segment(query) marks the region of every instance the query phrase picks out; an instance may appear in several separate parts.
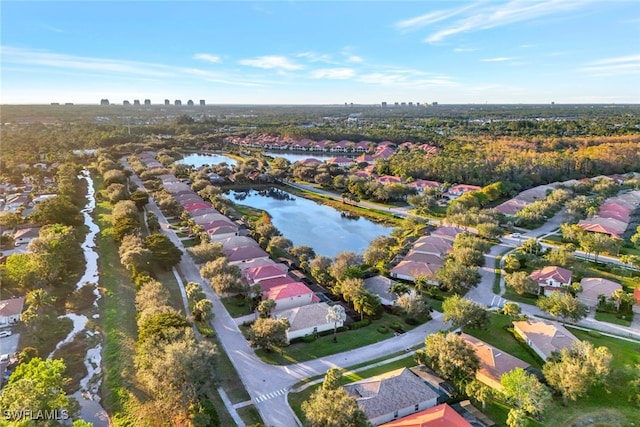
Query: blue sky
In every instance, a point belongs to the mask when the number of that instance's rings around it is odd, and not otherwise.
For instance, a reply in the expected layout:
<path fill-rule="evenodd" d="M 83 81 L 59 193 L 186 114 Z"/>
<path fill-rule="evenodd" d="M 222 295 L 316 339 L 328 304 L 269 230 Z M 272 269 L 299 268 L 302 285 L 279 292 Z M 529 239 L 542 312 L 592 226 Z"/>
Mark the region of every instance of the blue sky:
<path fill-rule="evenodd" d="M 1 104 L 65 102 L 97 104 L 102 97 L 119 104 L 124 100 L 151 99 L 154 104 L 170 99 L 205 99 L 208 104 L 372 104 L 386 102 L 495 103 L 640 103 L 640 0 L 507 0 L 451 1 L 205 1 L 187 2 L 1 1 Z"/>

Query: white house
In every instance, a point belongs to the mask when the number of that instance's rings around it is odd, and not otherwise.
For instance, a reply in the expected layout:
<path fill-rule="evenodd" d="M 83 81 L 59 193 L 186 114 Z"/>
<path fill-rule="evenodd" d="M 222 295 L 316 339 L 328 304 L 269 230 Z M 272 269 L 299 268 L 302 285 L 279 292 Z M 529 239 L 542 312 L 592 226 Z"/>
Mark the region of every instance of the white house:
<path fill-rule="evenodd" d="M 25 298 L 21 297 L 19 298 L 14 298 L 0 301 L 0 327 L 9 325 L 17 323 L 20 319 L 21 314 L 23 309 Z"/>
<path fill-rule="evenodd" d="M 286 318 L 289 322 L 290 326 L 287 332 L 287 338 L 290 342 L 293 339 L 326 331 L 333 330 L 334 326 L 339 327 L 343 326 L 343 322 L 339 321 L 335 326 L 333 322 L 327 322 L 327 315 L 329 312 L 329 304 L 322 302 L 321 303 L 311 304 L 293 308 L 273 313 L 272 316 L 277 319 Z"/>
<path fill-rule="evenodd" d="M 418 412 L 436 405 L 439 395 L 422 379 L 406 368 L 402 368 L 342 386 L 350 396 L 355 398 L 358 405 L 372 424 L 379 425 Z"/>

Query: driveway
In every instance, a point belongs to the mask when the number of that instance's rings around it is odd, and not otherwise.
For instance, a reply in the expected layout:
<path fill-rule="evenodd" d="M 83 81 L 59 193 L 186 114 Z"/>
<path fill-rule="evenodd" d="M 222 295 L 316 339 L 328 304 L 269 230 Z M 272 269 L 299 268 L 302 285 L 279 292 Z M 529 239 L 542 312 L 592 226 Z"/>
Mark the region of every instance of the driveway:
<path fill-rule="evenodd" d="M 9 354 L 11 357 L 17 350 L 20 337 L 20 333 L 15 333 L 8 337 L 0 338 L 0 354 Z M 11 329 L 7 328 L 2 328 L 1 330 L 3 331 Z"/>

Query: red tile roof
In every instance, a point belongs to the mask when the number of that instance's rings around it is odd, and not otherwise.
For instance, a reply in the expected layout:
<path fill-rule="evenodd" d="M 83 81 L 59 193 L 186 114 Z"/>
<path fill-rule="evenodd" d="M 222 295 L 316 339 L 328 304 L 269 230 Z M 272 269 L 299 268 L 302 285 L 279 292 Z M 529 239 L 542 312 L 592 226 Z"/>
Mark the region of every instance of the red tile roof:
<path fill-rule="evenodd" d="M 387 423 L 381 425 L 380 427 L 471 427 L 472 425 L 453 409 L 449 405 L 445 403 Z"/>
<path fill-rule="evenodd" d="M 263 298 L 266 299 L 270 298 L 276 301 L 289 298 L 310 294 L 314 292 L 301 282 L 292 282 L 286 284 L 272 287 L 268 291 L 263 294 Z"/>

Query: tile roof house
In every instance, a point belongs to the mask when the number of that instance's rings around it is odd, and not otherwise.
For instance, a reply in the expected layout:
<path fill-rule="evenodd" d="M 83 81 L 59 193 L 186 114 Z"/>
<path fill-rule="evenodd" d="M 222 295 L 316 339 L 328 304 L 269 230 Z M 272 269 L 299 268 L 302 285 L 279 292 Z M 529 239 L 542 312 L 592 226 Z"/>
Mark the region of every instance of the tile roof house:
<path fill-rule="evenodd" d="M 438 190 L 441 190 L 442 186 L 442 184 L 436 181 L 432 181 L 420 179 L 411 182 L 407 184 L 415 189 L 420 192 L 424 192 L 427 188 L 434 188 Z"/>
<path fill-rule="evenodd" d="M 364 279 L 364 287 L 369 291 L 379 296 L 382 304 L 390 306 L 395 304 L 398 297 L 396 294 L 391 292 L 391 288 L 396 282 L 386 277 L 378 275 L 370 278 Z"/>
<path fill-rule="evenodd" d="M 420 238 L 414 242 L 413 247 L 413 251 L 421 253 L 437 255 L 437 256 L 442 257 L 449 253 L 453 250 L 453 244 L 451 240 L 441 237 L 432 235 L 428 235 Z"/>
<path fill-rule="evenodd" d="M 486 385 L 499 391 L 503 390 L 500 380 L 503 374 L 507 373 L 518 367 L 525 369 L 530 368 L 529 364 L 482 341 L 468 334 L 462 333 L 461 336 L 465 341 L 471 345 L 480 361 L 480 367 L 476 374 L 476 379 Z"/>
<path fill-rule="evenodd" d="M 340 167 L 348 167 L 355 163 L 354 162 L 353 159 L 341 156 L 337 156 L 339 157 L 334 157 L 327 160 L 326 159 L 326 163 L 330 164 L 334 164 Z"/>
<path fill-rule="evenodd" d="M 223 249 L 223 251 L 228 260 L 229 264 L 233 265 L 242 263 L 250 260 L 257 259 L 268 259 L 270 255 L 266 252 L 256 244 L 255 246 L 245 246 L 236 248 L 228 249 Z"/>
<path fill-rule="evenodd" d="M 322 302 L 319 303 L 306 305 L 272 313 L 272 317 L 276 319 L 287 318 L 289 322 L 290 326 L 287 331 L 287 338 L 289 342 L 293 339 L 326 331 L 333 330 L 334 326 L 334 322 L 327 322 L 327 315 L 329 311 L 329 304 Z M 338 322 L 337 327 L 343 326 L 343 322 Z"/>
<path fill-rule="evenodd" d="M 610 297 L 612 293 L 618 289 L 622 289 L 622 287 L 619 283 L 609 280 L 601 278 L 590 278 L 584 277 L 580 283 L 582 291 L 577 294 L 578 299 L 584 304 L 590 307 L 597 307 L 599 300 L 599 296 L 603 295 L 608 298 Z"/>
<path fill-rule="evenodd" d="M 514 330 L 535 352 L 541 359 L 545 361 L 550 357 L 553 352 L 558 352 L 564 348 L 570 347 L 575 342 L 579 340 L 560 323 L 546 320 L 536 320 L 531 319 L 522 321 L 513 321 Z"/>
<path fill-rule="evenodd" d="M 521 199 L 517 198 L 513 198 L 497 206 L 495 209 L 499 212 L 507 216 L 513 216 L 520 211 L 530 204 L 530 203 Z"/>
<path fill-rule="evenodd" d="M 0 326 L 4 326 L 13 324 L 18 322 L 20 318 L 23 309 L 25 298 L 21 297 L 19 298 L 14 298 L 0 301 Z"/>
<path fill-rule="evenodd" d="M 542 269 L 532 271 L 529 277 L 535 281 L 543 291 L 545 295 L 549 292 L 561 290 L 562 288 L 571 284 L 572 272 L 564 268 L 555 266 L 547 266 Z"/>
<path fill-rule="evenodd" d="M 262 297 L 264 301 L 269 298 L 274 300 L 276 304 L 275 311 L 279 311 L 307 305 L 319 301 L 311 289 L 310 290 L 307 286 L 300 282 L 291 281 L 291 282 L 285 284 L 267 287 L 263 286 L 263 282 L 258 282 L 263 293 Z"/>
<path fill-rule="evenodd" d="M 621 238 L 627 227 L 628 223 L 611 218 L 602 218 L 595 217 L 584 220 L 580 220 L 577 225 L 584 229 L 585 231 L 606 234 L 616 238 Z"/>
<path fill-rule="evenodd" d="M 393 184 L 401 184 L 402 182 L 402 178 L 394 176 L 388 175 L 384 175 L 375 179 L 375 181 L 379 183 L 384 185 Z"/>
<path fill-rule="evenodd" d="M 382 424 L 381 427 L 472 427 L 472 425 L 459 414 L 448 404 L 445 403 L 419 412 L 418 412 L 388 423 Z"/>
<path fill-rule="evenodd" d="M 288 267 L 283 264 L 275 264 L 271 265 L 254 267 L 248 269 L 244 271 L 244 275 L 246 279 L 248 284 L 251 285 L 261 281 L 281 277 L 286 277 L 288 272 Z"/>
<path fill-rule="evenodd" d="M 443 226 L 441 225 L 431 232 L 430 235 L 447 239 L 453 241 L 457 235 L 463 232 L 463 229 L 453 226 Z"/>
<path fill-rule="evenodd" d="M 426 383 L 407 368 L 403 368 L 342 386 L 349 395 L 354 397 L 358 405 L 372 424 L 379 425 L 431 407 L 435 406 L 439 395 Z"/>
<path fill-rule="evenodd" d="M 39 237 L 40 227 L 32 227 L 20 229 L 16 231 L 13 237 L 15 245 L 27 244 L 31 242 L 35 238 Z"/>
<path fill-rule="evenodd" d="M 480 190 L 481 188 L 480 186 L 464 184 L 459 184 L 449 188 L 443 195 L 444 196 L 450 199 L 454 199 L 466 193 Z"/>
<path fill-rule="evenodd" d="M 419 277 L 433 278 L 436 272 L 442 265 L 431 265 L 426 263 L 407 260 L 403 260 L 390 270 L 391 277 L 401 279 L 412 281 Z"/>

